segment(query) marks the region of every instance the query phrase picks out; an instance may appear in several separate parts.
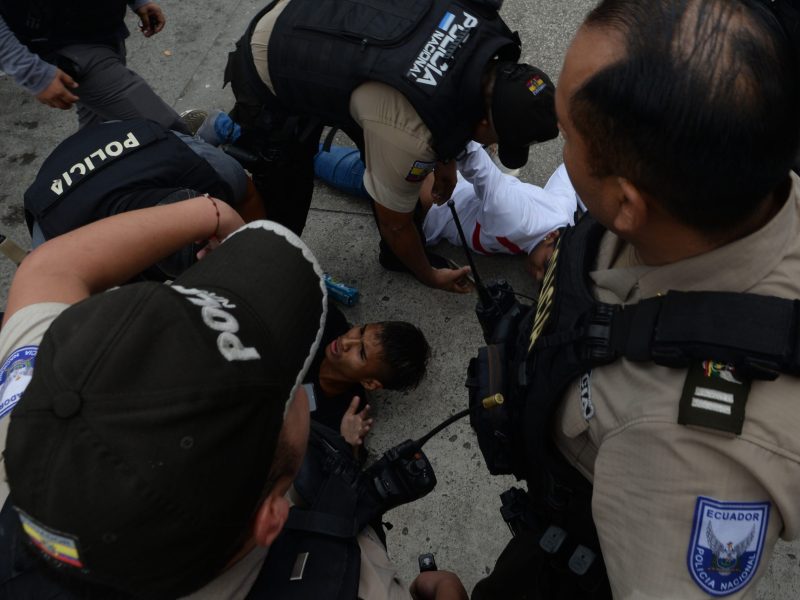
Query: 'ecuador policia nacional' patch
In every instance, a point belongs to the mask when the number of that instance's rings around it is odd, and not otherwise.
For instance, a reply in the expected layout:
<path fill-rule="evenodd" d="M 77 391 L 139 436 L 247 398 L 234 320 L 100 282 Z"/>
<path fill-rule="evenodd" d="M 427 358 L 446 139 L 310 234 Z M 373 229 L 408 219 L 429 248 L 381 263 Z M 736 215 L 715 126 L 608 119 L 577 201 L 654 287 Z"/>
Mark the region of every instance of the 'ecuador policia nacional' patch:
<path fill-rule="evenodd" d="M 704 592 L 717 597 L 729 595 L 740 590 L 751 581 L 758 568 L 762 556 L 770 509 L 770 502 L 723 502 L 700 496 L 696 502 L 693 526 L 687 558 L 690 575 L 696 583 Z"/>
<path fill-rule="evenodd" d="M 453 3 L 445 12 L 428 39 L 413 60 L 406 73 L 405 78 L 427 95 L 432 95 L 442 80 L 448 73 L 459 51 L 464 45 L 472 30 L 476 28 L 480 22 L 477 18 Z"/>
<path fill-rule="evenodd" d="M 707 360 L 694 362 L 688 370 L 680 402 L 678 420 L 678 424 L 704 427 L 736 435 L 741 434 L 745 415 L 745 406 L 750 388 L 750 380 L 738 379 L 733 367 L 728 364 Z"/>

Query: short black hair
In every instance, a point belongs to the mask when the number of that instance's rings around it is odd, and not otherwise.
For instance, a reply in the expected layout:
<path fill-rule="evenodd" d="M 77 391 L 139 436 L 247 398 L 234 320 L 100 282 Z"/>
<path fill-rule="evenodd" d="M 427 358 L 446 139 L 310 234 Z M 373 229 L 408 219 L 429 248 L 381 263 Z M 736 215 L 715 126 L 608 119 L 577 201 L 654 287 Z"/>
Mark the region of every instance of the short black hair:
<path fill-rule="evenodd" d="M 386 365 L 385 372 L 381 374 L 381 384 L 385 389 L 404 391 L 415 388 L 425 376 L 430 355 L 430 347 L 422 331 L 411 323 L 399 321 L 386 321 L 376 323 L 378 330 L 377 334 L 382 348 L 382 360 Z"/>
<path fill-rule="evenodd" d="M 745 222 L 760 205 L 762 200 L 785 180 L 795 158 L 800 141 L 800 80 L 797 50 L 764 0 L 605 0 L 588 15 L 584 26 L 613 29 L 625 36 L 626 56 L 590 77 L 570 100 L 570 116 L 589 148 L 589 166 L 595 176 L 623 176 L 657 201 L 676 219 L 700 231 L 720 232 Z"/>

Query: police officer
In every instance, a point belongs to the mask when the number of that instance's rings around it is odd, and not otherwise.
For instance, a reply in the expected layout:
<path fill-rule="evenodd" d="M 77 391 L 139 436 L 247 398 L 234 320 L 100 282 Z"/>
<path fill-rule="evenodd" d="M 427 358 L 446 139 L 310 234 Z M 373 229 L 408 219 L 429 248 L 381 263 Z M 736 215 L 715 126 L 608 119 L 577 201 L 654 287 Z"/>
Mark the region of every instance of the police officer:
<path fill-rule="evenodd" d="M 115 215 L 45 242 L 24 261 L 11 284 L 0 344 L 0 597 L 20 599 L 55 598 L 225 598 L 304 598 L 282 594 L 278 589 L 296 590 L 339 559 L 312 551 L 307 564 L 279 543 L 282 528 L 302 528 L 302 519 L 294 520 L 286 494 L 301 465 L 309 434 L 309 401 L 300 382 L 318 343 L 325 320 L 325 300 L 320 267 L 304 243 L 280 225 L 260 220 L 245 226 L 233 208 L 204 196 Z M 367 528 L 350 547 L 355 571 L 326 573 L 333 578 L 315 582 L 323 591 L 305 598 L 335 597 L 333 590 L 347 579 L 365 600 L 410 599 L 376 534 Z M 172 286 L 147 281 L 106 290 L 124 282 L 149 265 L 193 240 L 227 238 L 211 254 L 179 276 Z M 459 580 L 448 572 L 425 573 L 415 584 L 416 597 L 443 600 L 467 598 Z"/>
<path fill-rule="evenodd" d="M 556 136 L 553 102 L 554 86 L 543 72 L 518 62 L 520 42 L 496 13 L 498 3 L 470 0 L 456 6 L 443 0 L 429 0 L 411 5 L 406 2 L 330 2 L 322 6 L 310 0 L 274 0 L 254 18 L 229 61 L 225 79 L 232 81 L 237 103 L 232 116 L 243 125 L 243 144 L 268 144 L 277 169 L 256 176 L 256 183 L 268 187 L 282 203 L 268 208 L 268 215 L 299 233 L 305 223 L 313 184 L 313 161 L 322 124 L 340 126 L 360 147 L 366 163 L 365 188 L 374 200 L 375 217 L 382 237 L 380 260 L 385 268 L 408 271 L 427 286 L 457 292 L 469 291 L 465 269 L 450 269 L 442 257 L 426 256 L 419 230 L 421 219 L 416 209 L 420 182 L 436 167 L 438 198 L 446 201 L 455 183 L 455 161 L 471 138 L 483 143 L 499 142 L 501 160 L 509 167 L 520 167 L 526 162 L 529 144 Z M 293 143 L 288 150 L 279 149 L 288 139 Z"/>
<path fill-rule="evenodd" d="M 500 558 L 493 574 L 477 585 L 472 598 L 659 598 L 752 597 L 779 537 L 789 540 L 800 537 L 800 443 L 796 434 L 800 421 L 797 304 L 800 294 L 800 178 L 791 171 L 800 132 L 800 80 L 794 24 L 770 2 L 605 0 L 590 13 L 567 52 L 556 99 L 567 171 L 590 214 L 563 237 L 555 253 L 535 312 L 525 319 L 515 361 L 528 369 L 510 369 L 509 383 L 524 430 L 505 457 L 507 469 L 527 479 L 530 494 L 505 506 L 519 532 Z"/>
<path fill-rule="evenodd" d="M 129 34 L 124 19 L 127 5 L 140 17 L 143 36 L 149 37 L 161 31 L 166 22 L 163 12 L 157 3 L 145 0 L 82 0 L 67 2 L 56 0 L 32 0 L 28 2 L 0 0 L 0 68 L 43 103 L 54 108 L 68 109 L 77 104 L 79 127 L 112 119 L 149 118 L 166 127 L 189 133 L 176 112 L 157 95 L 141 77 L 126 66 L 125 40 Z"/>
<path fill-rule="evenodd" d="M 205 193 L 233 206 L 247 222 L 263 217 L 263 203 L 243 167 L 220 149 L 205 143 L 202 139 L 166 129 L 157 123 L 142 119 L 134 119 L 100 124 L 81 129 L 56 147 L 43 164 L 35 180 L 24 194 L 25 214 L 34 247 L 49 239 L 113 214 L 186 199 Z M 196 249 L 191 244 L 150 271 L 148 275 L 158 278 L 173 278 L 194 262 Z"/>

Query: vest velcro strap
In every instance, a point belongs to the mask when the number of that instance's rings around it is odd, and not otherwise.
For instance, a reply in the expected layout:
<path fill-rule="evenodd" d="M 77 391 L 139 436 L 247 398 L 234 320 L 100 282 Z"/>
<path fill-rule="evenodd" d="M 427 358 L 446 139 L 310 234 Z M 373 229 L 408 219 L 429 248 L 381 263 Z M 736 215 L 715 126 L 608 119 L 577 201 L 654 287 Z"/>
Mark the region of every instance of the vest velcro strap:
<path fill-rule="evenodd" d="M 722 292 L 674 292 L 621 309 L 615 316 L 612 328 L 612 347 L 614 352 L 633 361 L 652 361 L 660 365 L 672 367 L 685 367 L 693 360 L 710 360 L 731 364 L 744 376 L 752 379 L 773 380 L 781 373 L 800 375 L 800 350 L 799 345 L 800 301 L 759 295 Z"/>
<path fill-rule="evenodd" d="M 611 344 L 618 356 L 621 355 L 633 361 L 644 361 L 651 360 L 651 349 L 655 330 L 662 304 L 662 297 L 645 300 L 635 305 L 623 307 L 615 316 L 613 328 L 613 338 Z"/>

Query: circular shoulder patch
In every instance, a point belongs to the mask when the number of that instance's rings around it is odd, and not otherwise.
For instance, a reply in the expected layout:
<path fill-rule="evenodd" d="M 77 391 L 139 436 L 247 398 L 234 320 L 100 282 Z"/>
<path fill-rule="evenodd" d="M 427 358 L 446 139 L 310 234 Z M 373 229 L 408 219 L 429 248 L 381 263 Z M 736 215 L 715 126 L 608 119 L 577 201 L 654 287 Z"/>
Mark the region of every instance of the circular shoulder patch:
<path fill-rule="evenodd" d="M 0 368 L 0 419 L 10 413 L 19 401 L 33 375 L 34 362 L 39 346 L 24 346 L 13 351 Z"/>

